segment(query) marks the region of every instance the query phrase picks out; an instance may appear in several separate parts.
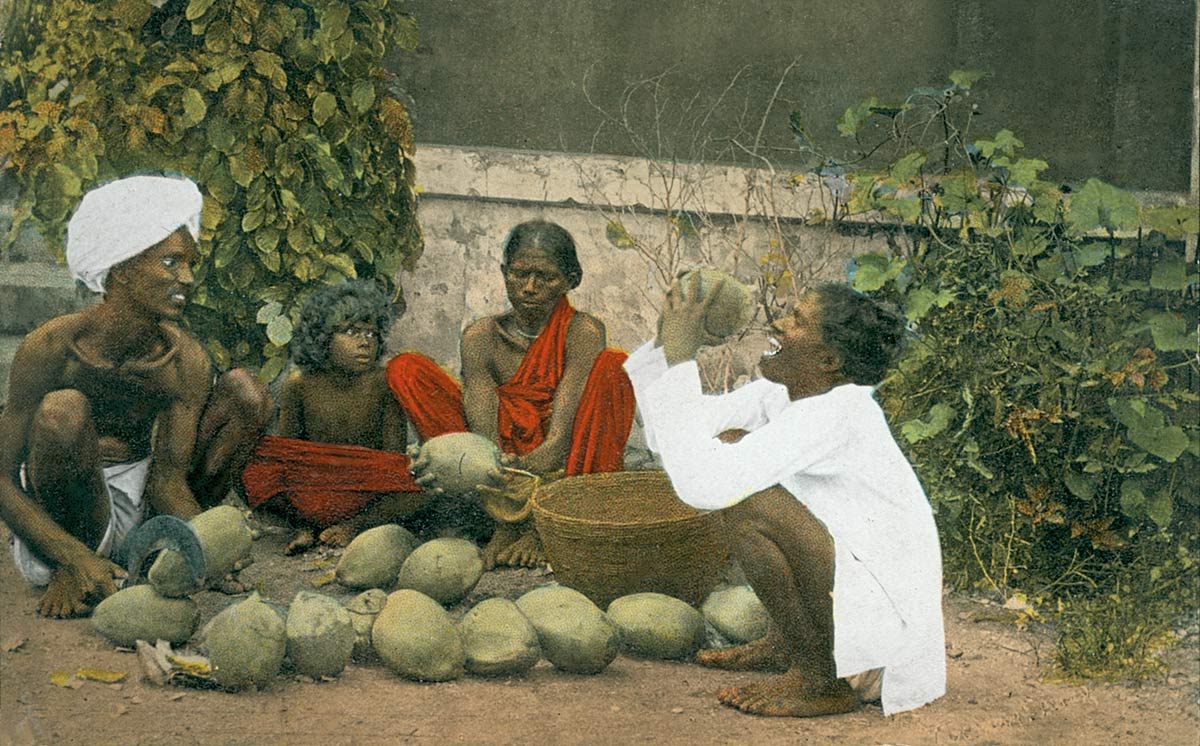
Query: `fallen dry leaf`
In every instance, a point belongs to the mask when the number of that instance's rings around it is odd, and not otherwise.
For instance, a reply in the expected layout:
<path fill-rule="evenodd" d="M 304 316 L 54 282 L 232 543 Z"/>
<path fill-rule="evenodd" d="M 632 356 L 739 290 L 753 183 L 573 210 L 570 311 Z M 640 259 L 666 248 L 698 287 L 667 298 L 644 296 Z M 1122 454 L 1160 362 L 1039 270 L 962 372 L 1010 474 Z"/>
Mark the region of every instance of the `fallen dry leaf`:
<path fill-rule="evenodd" d="M 312 585 L 318 587 L 326 585 L 333 582 L 336 578 L 336 570 L 331 570 L 313 579 Z"/>
<path fill-rule="evenodd" d="M 26 644 L 27 640 L 26 638 L 9 638 L 1 646 L 4 652 L 14 652 L 22 648 Z"/>
<path fill-rule="evenodd" d="M 75 674 L 76 678 L 112 684 L 122 681 L 127 677 L 126 672 L 86 667 L 78 670 Z"/>
<path fill-rule="evenodd" d="M 128 711 L 128 707 L 121 703 L 118 703 L 115 708 L 114 717 L 117 717 L 127 713 Z"/>
<path fill-rule="evenodd" d="M 185 693 L 177 693 L 169 696 L 168 699 L 170 701 L 177 701 L 185 697 Z"/>

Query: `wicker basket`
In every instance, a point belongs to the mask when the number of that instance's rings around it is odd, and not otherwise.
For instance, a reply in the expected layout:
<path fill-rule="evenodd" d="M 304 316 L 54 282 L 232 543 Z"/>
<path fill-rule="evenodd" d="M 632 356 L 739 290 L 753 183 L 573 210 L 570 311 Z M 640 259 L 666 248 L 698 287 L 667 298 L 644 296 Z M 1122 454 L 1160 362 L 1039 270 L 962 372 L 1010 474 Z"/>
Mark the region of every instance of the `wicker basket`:
<path fill-rule="evenodd" d="M 660 471 L 633 471 L 573 476 L 539 486 L 533 497 L 533 511 L 537 532 L 558 581 L 585 594 L 604 609 L 613 599 L 635 592 L 660 592 L 698 605 L 719 581 L 730 551 L 719 516 L 694 510 L 676 497 L 666 474 Z"/>

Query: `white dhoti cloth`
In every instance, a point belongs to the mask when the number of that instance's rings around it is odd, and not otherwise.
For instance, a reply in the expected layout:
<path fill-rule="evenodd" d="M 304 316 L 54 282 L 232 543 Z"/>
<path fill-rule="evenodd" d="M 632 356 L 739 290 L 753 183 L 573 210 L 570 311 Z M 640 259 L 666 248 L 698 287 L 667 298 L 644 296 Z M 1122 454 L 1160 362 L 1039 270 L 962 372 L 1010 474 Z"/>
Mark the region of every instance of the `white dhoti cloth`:
<path fill-rule="evenodd" d="M 945 694 L 945 663 L 941 592 L 941 554 L 931 508 L 911 467 L 898 447 L 870 387 L 846 384 L 817 396 L 790 401 L 784 386 L 760 379 L 722 396 L 703 396 L 696 363 L 688 362 L 668 368 L 662 351 L 649 343 L 630 355 L 625 366 L 634 387 L 648 446 L 657 451 L 680 499 L 697 508 L 711 510 L 727 507 L 778 483 L 813 513 L 833 538 L 835 557 L 833 599 L 835 664 L 840 678 L 882 668 L 881 699 L 885 715 L 918 707 Z M 723 443 L 716 436 L 733 427 L 750 432 L 736 443 Z"/>
<path fill-rule="evenodd" d="M 150 461 L 148 457 L 139 461 L 116 464 L 102 469 L 109 505 L 109 520 L 99 546 L 95 548 L 96 554 L 109 558 L 115 548 L 119 547 L 128 533 L 143 521 L 147 509 L 143 495 Z M 33 586 L 46 586 L 50 580 L 51 569 L 34 554 L 27 544 L 14 534 L 10 540 L 13 560 L 20 574 Z M 25 471 L 22 465 L 21 474 L 22 487 L 27 489 Z"/>

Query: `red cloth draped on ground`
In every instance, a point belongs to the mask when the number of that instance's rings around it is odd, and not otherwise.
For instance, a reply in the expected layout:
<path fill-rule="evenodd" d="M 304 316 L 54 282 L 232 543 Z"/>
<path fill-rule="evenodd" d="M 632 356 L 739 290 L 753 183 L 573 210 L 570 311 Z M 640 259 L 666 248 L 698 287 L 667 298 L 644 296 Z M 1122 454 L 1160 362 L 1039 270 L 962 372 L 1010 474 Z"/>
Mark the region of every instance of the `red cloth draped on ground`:
<path fill-rule="evenodd" d="M 275 436 L 264 436 L 242 474 L 248 505 L 253 508 L 282 493 L 303 518 L 321 527 L 329 526 L 357 514 L 382 493 L 421 491 L 409 471 L 410 461 L 407 455 L 355 446 L 323 443 Z"/>
<path fill-rule="evenodd" d="M 543 442 L 555 392 L 563 374 L 567 328 L 575 311 L 564 297 L 559 301 L 538 338 L 532 342 L 515 374 L 498 388 L 498 426 L 502 450 L 522 456 Z M 632 386 L 622 367 L 627 353 L 607 348 L 598 356 L 589 375 L 573 425 L 571 445 L 566 465 L 568 475 L 621 470 L 624 450 L 632 423 L 635 406 Z M 402 353 L 388 363 L 387 383 L 423 439 L 446 433 L 467 430 L 462 408 L 460 386 L 429 359 L 415 353 Z"/>

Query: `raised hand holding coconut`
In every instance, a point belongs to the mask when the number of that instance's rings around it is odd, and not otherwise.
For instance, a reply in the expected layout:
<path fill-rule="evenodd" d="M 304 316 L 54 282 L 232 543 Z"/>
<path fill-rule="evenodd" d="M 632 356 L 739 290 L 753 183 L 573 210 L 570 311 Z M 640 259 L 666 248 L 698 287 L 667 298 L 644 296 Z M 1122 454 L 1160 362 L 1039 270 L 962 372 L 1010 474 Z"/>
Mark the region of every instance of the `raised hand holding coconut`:
<path fill-rule="evenodd" d="M 722 339 L 708 329 L 707 316 L 721 297 L 723 288 L 729 279 L 722 277 L 709 287 L 705 289 L 702 274 L 697 271 L 681 277 L 666 295 L 664 306 L 660 314 L 656 344 L 662 347 L 669 365 L 674 365 L 694 358 L 697 351 L 703 346 L 718 344 Z"/>

